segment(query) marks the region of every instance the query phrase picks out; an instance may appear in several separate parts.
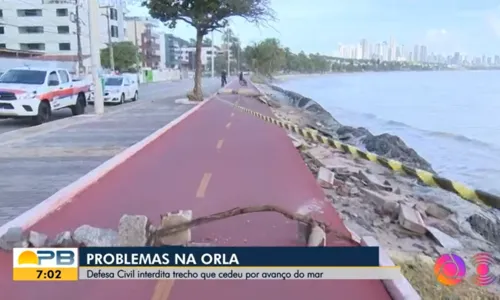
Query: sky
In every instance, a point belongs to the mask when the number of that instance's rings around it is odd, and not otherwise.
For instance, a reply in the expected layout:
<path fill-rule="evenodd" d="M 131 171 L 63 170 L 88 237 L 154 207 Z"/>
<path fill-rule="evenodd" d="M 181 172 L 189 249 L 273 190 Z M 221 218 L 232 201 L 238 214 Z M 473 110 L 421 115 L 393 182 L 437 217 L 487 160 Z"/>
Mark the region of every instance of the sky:
<path fill-rule="evenodd" d="M 267 27 L 258 28 L 254 25 L 246 23 L 241 19 L 231 19 L 231 28 L 245 45 L 270 37 L 278 38 L 282 44 L 295 52 L 318 53 L 333 55 L 340 44 L 354 44 L 365 38 L 371 43 L 387 41 L 392 37 L 399 44 L 412 47 L 416 44 L 426 44 L 430 52 L 445 54 L 457 52 L 475 56 L 500 54 L 500 1 L 488 0 L 311 0 L 271 0 L 272 7 L 276 13 L 278 20 Z M 195 31 L 188 25 L 179 23 L 175 30 L 165 30 L 183 38 L 188 39 L 195 37 Z M 129 6 L 130 15 L 140 16 L 148 15 L 146 7 Z M 220 33 L 215 35 L 216 43 L 220 41 Z"/>

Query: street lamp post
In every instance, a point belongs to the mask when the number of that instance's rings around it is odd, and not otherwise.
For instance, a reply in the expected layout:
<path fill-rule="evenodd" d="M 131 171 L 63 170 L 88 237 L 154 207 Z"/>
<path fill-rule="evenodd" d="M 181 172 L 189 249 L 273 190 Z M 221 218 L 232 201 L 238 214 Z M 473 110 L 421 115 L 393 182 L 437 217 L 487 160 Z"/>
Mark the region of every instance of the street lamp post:
<path fill-rule="evenodd" d="M 100 39 L 99 28 L 99 7 L 98 0 L 91 0 L 88 2 L 89 12 L 89 34 L 91 53 L 91 65 L 92 75 L 94 86 L 94 108 L 96 114 L 104 114 L 104 104 L 102 84 L 101 80 L 99 76 L 100 62 L 100 47 L 99 43 Z"/>
<path fill-rule="evenodd" d="M 102 16 L 105 16 L 107 20 L 108 43 L 109 52 L 110 66 L 112 72 L 116 71 L 115 70 L 113 45 L 112 40 L 112 32 L 110 24 L 110 6 L 105 6 L 100 8 L 102 8 L 108 9 L 107 10 L 107 14 L 102 14 Z"/>
<path fill-rule="evenodd" d="M 211 37 L 211 42 L 212 40 L 211 47 L 211 51 L 212 55 L 211 60 L 211 77 L 214 78 L 215 76 L 214 63 L 215 55 L 214 38 L 214 33 L 212 30 Z"/>

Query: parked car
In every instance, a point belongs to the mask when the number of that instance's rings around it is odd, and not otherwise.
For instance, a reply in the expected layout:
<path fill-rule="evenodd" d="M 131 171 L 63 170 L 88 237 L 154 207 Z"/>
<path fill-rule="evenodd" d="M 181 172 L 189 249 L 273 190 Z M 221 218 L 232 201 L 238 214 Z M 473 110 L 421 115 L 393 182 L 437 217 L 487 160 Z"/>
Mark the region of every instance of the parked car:
<path fill-rule="evenodd" d="M 104 103 L 122 104 L 127 101 L 137 101 L 139 96 L 138 90 L 138 86 L 137 81 L 129 78 L 129 76 L 121 76 L 113 75 L 105 78 L 104 81 Z M 93 102 L 93 98 L 92 96 L 91 102 Z"/>
<path fill-rule="evenodd" d="M 0 78 L 0 117 L 5 118 L 31 118 L 34 123 L 39 124 L 50 121 L 52 115 L 52 111 L 66 108 L 70 108 L 74 116 L 84 114 L 87 102 L 90 96 L 90 85 L 85 82 L 74 82 L 69 72 L 65 69 L 51 68 L 36 68 L 24 67 L 22 68 L 15 68 L 7 70 Z"/>

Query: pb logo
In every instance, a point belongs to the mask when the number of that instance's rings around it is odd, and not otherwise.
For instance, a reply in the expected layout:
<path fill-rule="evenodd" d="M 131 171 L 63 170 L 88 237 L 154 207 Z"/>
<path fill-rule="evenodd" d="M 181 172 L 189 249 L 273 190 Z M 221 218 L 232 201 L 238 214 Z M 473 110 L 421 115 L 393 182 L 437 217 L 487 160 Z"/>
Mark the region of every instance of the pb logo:
<path fill-rule="evenodd" d="M 45 268 L 60 267 L 71 268 L 78 267 L 78 248 L 15 248 L 13 252 L 13 268 L 34 268 L 38 267 Z"/>

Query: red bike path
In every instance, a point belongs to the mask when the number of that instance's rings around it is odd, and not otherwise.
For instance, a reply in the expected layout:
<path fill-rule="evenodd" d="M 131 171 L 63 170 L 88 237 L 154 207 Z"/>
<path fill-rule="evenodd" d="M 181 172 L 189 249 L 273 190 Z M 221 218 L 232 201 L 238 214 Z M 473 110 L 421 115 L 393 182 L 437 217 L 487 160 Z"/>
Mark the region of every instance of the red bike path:
<path fill-rule="evenodd" d="M 237 109 L 227 103 L 238 101 L 239 105 L 267 115 L 273 115 L 268 107 L 254 99 L 236 95 L 218 95 L 184 120 L 75 197 L 72 201 L 34 225 L 31 229 L 53 235 L 65 230 L 72 230 L 83 224 L 101 227 L 116 228 L 121 214 L 144 214 L 157 223 L 162 213 L 182 209 L 192 209 L 194 217 L 218 212 L 240 206 L 267 204 L 279 205 L 292 211 L 309 208 L 315 210 L 318 218 L 328 222 L 336 230 L 348 234 L 337 213 L 329 203 L 289 138 L 282 129 Z M 320 299 L 380 300 L 392 299 L 380 280 L 290 281 L 114 281 L 42 282 L 12 282 L 12 258 L 10 254 L 0 253 L 0 282 L 1 298 L 11 300 L 107 300 L 111 299 L 142 300 L 174 300 L 215 299 L 220 300 Z M 275 213 L 259 213 L 231 218 L 193 229 L 193 241 L 212 243 L 225 246 L 296 246 L 297 224 Z M 329 246 L 346 244 L 330 235 L 327 240 Z"/>

